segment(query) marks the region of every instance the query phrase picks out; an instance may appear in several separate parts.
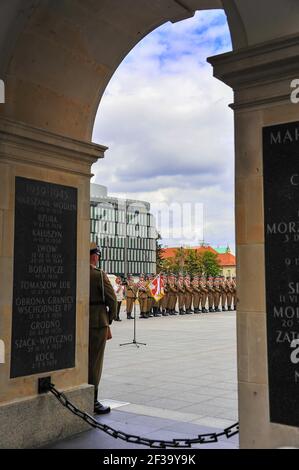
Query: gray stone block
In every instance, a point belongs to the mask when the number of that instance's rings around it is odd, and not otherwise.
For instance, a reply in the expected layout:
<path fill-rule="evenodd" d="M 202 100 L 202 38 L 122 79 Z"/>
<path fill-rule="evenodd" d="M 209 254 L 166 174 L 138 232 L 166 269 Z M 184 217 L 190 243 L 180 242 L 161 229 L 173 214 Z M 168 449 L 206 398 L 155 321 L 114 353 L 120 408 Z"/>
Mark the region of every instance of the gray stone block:
<path fill-rule="evenodd" d="M 81 419 L 62 406 L 58 401 L 50 392 L 23 400 L 18 400 L 0 405 L 0 449 L 36 448 L 45 446 L 51 442 L 63 439 L 91 428 Z M 77 407 L 90 414 L 93 412 L 94 387 L 86 384 L 78 387 L 66 390 L 65 394 Z"/>

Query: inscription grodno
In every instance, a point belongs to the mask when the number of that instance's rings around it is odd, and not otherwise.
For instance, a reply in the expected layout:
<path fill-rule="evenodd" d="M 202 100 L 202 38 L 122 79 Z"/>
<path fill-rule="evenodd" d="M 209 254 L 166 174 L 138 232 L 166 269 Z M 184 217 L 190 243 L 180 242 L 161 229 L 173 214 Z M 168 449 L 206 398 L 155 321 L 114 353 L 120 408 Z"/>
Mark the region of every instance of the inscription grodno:
<path fill-rule="evenodd" d="M 76 303 L 76 264 L 77 242 L 77 189 L 73 188 L 24 178 L 16 176 L 15 193 L 15 220 L 14 253 L 12 343 L 11 352 L 11 378 L 74 367 L 75 363 Z"/>
<path fill-rule="evenodd" d="M 299 269 L 299 122 L 285 124 L 263 128 L 264 202 L 265 224 L 265 261 L 266 283 L 267 328 L 269 388 L 270 418 L 271 422 L 279 423 L 299 427 Z"/>

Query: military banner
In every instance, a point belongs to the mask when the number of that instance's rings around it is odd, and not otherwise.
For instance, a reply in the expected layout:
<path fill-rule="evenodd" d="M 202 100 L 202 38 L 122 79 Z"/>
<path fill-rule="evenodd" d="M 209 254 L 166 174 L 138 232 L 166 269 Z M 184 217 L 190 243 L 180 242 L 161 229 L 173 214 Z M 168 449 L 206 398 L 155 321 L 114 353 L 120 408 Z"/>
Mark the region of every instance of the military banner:
<path fill-rule="evenodd" d="M 160 275 L 157 275 L 151 282 L 149 285 L 150 292 L 153 298 L 157 301 L 158 301 L 165 295 L 164 288 L 164 282 Z"/>

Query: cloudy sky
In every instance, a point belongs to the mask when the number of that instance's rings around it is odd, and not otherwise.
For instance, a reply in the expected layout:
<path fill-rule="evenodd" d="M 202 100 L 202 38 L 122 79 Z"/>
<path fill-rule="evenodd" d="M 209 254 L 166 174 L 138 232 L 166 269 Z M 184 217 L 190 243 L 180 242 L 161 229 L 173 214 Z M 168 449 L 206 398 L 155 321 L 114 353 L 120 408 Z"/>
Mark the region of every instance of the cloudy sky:
<path fill-rule="evenodd" d="M 227 105 L 233 101 L 231 89 L 213 77 L 211 68 L 205 58 L 232 50 L 226 18 L 221 10 L 197 12 L 194 18 L 175 24 L 167 23 L 143 39 L 131 52 L 119 67 L 109 84 L 101 102 L 95 123 L 93 141 L 109 147 L 105 159 L 97 162 L 92 169 L 95 175 L 92 182 L 108 186 L 109 195 L 149 201 L 157 218 L 158 228 L 161 232 L 164 246 L 198 245 L 202 240 L 214 246 L 229 244 L 234 252 L 234 191 L 233 112 Z M 168 223 L 171 210 L 170 227 Z"/>

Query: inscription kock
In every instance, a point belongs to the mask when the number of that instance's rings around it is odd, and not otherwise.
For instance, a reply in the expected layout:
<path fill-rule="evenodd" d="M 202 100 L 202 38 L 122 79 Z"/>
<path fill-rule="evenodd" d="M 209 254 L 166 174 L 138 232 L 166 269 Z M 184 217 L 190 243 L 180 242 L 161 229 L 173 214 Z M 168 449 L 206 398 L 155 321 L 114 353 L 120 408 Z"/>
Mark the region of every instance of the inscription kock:
<path fill-rule="evenodd" d="M 270 421 L 293 426 L 299 426 L 299 266 L 299 122 L 285 124 L 263 128 L 264 213 L 265 217 L 265 262 L 266 284 L 267 331 Z"/>
<path fill-rule="evenodd" d="M 11 363 L 11 378 L 74 367 L 75 363 L 76 303 L 76 264 L 77 242 L 77 189 L 70 187 L 33 180 L 16 176 L 15 187 L 15 224 L 14 247 L 13 304 Z"/>

